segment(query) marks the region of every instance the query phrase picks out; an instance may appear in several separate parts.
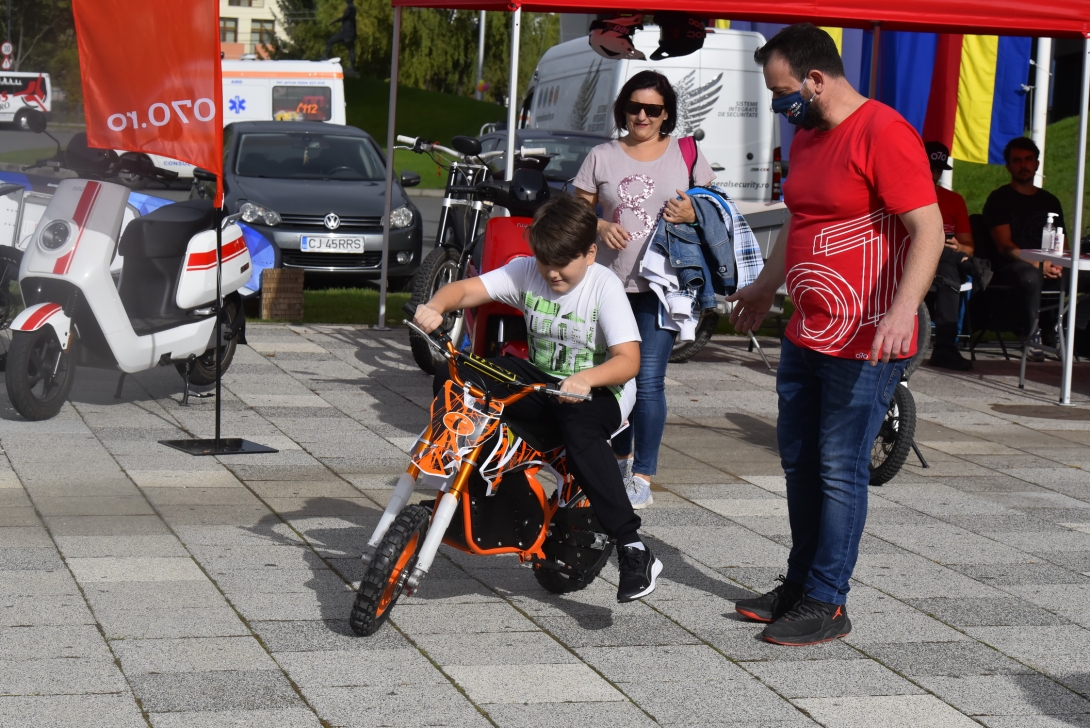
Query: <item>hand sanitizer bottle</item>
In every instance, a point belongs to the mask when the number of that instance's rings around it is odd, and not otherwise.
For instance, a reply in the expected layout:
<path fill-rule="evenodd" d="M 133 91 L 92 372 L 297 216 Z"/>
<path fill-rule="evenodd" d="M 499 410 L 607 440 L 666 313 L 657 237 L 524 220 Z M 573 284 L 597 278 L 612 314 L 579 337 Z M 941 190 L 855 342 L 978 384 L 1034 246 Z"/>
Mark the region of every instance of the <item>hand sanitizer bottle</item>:
<path fill-rule="evenodd" d="M 1051 252 L 1053 249 L 1056 229 L 1054 225 L 1054 220 L 1057 215 L 1056 213 L 1047 213 L 1047 223 L 1042 230 L 1041 247 L 1042 251 Z"/>
<path fill-rule="evenodd" d="M 1054 234 L 1053 253 L 1063 255 L 1064 253 L 1064 245 L 1065 241 L 1064 236 L 1064 232 L 1062 228 L 1057 228 Z"/>

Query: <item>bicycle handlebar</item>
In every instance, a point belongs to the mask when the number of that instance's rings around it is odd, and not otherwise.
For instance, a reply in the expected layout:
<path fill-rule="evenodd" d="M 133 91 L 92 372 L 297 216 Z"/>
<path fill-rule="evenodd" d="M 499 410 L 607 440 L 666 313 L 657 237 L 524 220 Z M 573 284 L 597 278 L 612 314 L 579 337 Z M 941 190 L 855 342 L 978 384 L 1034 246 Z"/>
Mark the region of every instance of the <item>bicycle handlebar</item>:
<path fill-rule="evenodd" d="M 429 334 L 409 320 L 403 320 L 405 324 L 425 337 L 434 346 L 442 351 L 444 356 L 454 365 L 459 361 L 474 371 L 485 375 L 501 383 L 558 397 L 566 397 L 590 402 L 592 396 L 569 392 L 562 392 L 556 384 L 548 383 L 527 384 L 519 380 L 516 375 L 486 360 L 471 353 L 467 354 L 457 350 L 448 335 L 439 328 Z M 402 308 L 403 312 L 411 318 L 415 317 L 418 305 L 410 301 L 405 303 Z M 437 331 L 440 336 L 434 336 Z M 456 371 L 452 368 L 452 374 Z"/>

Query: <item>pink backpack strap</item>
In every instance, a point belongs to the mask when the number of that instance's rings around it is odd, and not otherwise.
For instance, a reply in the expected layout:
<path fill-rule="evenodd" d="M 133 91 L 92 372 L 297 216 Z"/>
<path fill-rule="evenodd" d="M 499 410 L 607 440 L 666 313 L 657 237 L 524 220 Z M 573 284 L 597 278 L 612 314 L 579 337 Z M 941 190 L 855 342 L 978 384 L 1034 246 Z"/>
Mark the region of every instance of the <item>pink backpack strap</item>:
<path fill-rule="evenodd" d="M 695 186 L 694 174 L 695 166 L 697 159 L 697 149 L 696 142 L 693 136 L 686 136 L 678 139 L 679 146 L 688 171 L 689 187 L 691 188 Z"/>

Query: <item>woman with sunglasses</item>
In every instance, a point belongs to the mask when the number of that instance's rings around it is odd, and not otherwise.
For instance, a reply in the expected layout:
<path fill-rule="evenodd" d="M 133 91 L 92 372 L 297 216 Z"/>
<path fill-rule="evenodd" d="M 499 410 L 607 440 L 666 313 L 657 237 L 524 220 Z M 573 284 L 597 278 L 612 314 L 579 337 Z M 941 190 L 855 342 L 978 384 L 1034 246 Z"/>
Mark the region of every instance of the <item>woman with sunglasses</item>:
<path fill-rule="evenodd" d="M 660 73 L 644 70 L 625 82 L 613 106 L 613 116 L 620 138 L 595 147 L 586 158 L 574 181 L 577 196 L 604 210 L 597 226 L 600 240 L 597 262 L 612 269 L 623 282 L 641 334 L 641 365 L 637 380 L 637 400 L 629 419 L 631 426 L 612 440 L 634 509 L 651 505 L 650 478 L 656 473 L 658 452 L 666 422 L 665 372 L 676 334 L 658 327 L 659 301 L 639 272 L 639 264 L 661 216 L 669 223 L 695 223 L 695 211 L 684 191 L 689 187 L 689 169 L 676 138 L 672 136 L 677 120 L 677 97 L 668 80 Z M 706 159 L 698 153 L 692 176 L 697 185 L 711 184 L 716 177 Z"/>

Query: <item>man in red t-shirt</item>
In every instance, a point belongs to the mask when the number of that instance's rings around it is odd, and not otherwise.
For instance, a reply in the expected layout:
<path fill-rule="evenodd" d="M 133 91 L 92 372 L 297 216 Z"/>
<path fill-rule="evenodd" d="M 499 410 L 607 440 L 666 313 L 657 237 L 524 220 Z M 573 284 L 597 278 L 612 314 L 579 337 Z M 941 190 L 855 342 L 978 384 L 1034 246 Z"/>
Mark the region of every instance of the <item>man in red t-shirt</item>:
<path fill-rule="evenodd" d="M 971 370 L 972 362 L 961 355 L 957 348 L 958 324 L 961 285 L 969 276 L 973 277 L 975 286 L 985 288 L 991 276 L 990 268 L 986 272 L 973 257 L 974 245 L 966 203 L 960 194 L 942 187 L 938 183 L 943 171 L 952 169 L 949 163 L 949 150 L 942 142 L 930 141 L 924 145 L 928 156 L 944 230 L 945 244 L 939 260 L 933 291 L 926 299 L 935 329 L 934 347 L 929 362 L 931 366 L 962 371 Z"/>
<path fill-rule="evenodd" d="M 804 645 L 843 637 L 851 630 L 845 604 L 866 516 L 871 449 L 907 360 L 916 348 L 916 311 L 933 280 L 943 241 L 942 223 L 923 145 L 916 131 L 893 109 L 858 94 L 844 76 L 843 64 L 831 36 L 808 23 L 786 27 L 754 54 L 773 97 L 773 109 L 801 128 L 792 141 L 790 173 L 783 188 L 790 215 L 759 278 L 735 294 L 732 321 L 740 332 L 756 329 L 770 308 L 776 291 L 785 281 L 796 310 L 787 328 L 777 374 L 779 405 L 777 439 L 785 473 L 792 542 L 785 582 L 763 596 L 736 602 L 738 613 L 768 624 L 763 639 L 779 644 Z"/>

